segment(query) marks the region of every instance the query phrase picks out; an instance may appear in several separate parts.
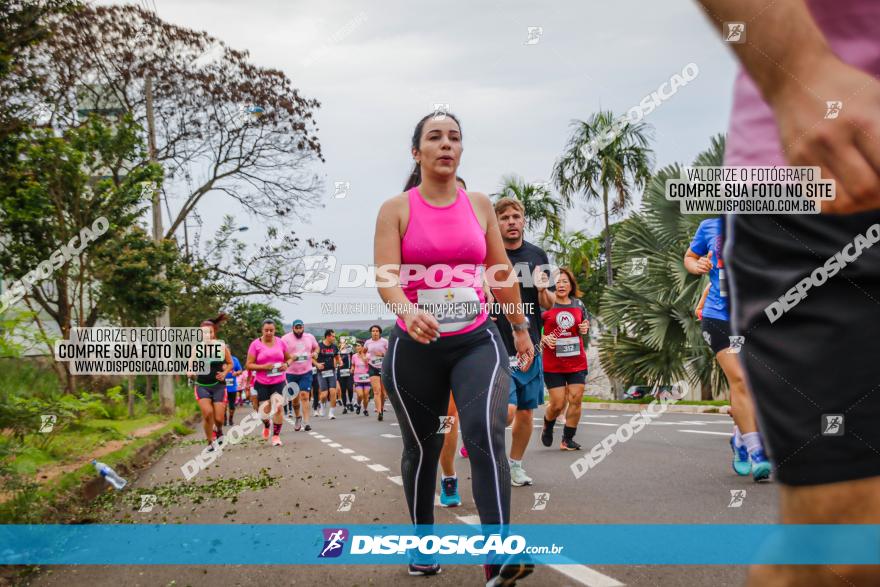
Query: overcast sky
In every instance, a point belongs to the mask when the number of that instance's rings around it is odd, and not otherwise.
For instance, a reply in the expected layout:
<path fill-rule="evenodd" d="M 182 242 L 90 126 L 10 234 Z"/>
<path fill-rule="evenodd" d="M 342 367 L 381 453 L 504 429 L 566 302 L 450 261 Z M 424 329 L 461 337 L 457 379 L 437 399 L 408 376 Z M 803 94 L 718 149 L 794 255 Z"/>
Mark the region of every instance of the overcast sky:
<path fill-rule="evenodd" d="M 408 141 L 415 123 L 437 103 L 449 104 L 462 123 L 464 152 L 459 172 L 474 191 L 494 192 L 504 174 L 515 173 L 531 181 L 545 180 L 567 140 L 572 119 L 585 119 L 601 107 L 622 114 L 692 61 L 699 67 L 699 76 L 644 119 L 653 127 L 657 165 L 691 161 L 715 133 L 726 131 L 735 64 L 693 0 L 479 2 L 454 0 L 440 4 L 408 1 L 357 2 L 346 0 L 154 0 L 160 17 L 174 24 L 205 31 L 237 49 L 249 50 L 253 63 L 282 70 L 304 96 L 322 101 L 316 117 L 326 163 L 315 169 L 326 181 L 326 207 L 309 213 L 311 224 L 289 224 L 301 236 L 329 237 L 336 242 L 338 263 L 371 263 L 375 217 L 381 201 L 400 191 L 411 164 Z M 203 241 L 214 231 L 225 213 L 236 213 L 237 205 L 221 194 L 208 194 L 198 208 L 204 223 Z M 296 317 L 315 322 L 333 317 L 321 315 L 322 296 L 312 293 L 296 304 L 274 301 L 287 322 Z M 567 213 L 568 228 L 596 234 L 601 226 L 578 206 Z M 343 290 L 333 295 L 333 301 L 379 301 L 375 290 Z M 241 224 L 251 227 L 243 239 L 254 244 L 262 242 L 265 229 L 238 209 Z M 332 198 L 334 181 L 351 181 L 351 191 L 345 199 Z M 537 44 L 526 44 L 529 27 L 543 27 Z"/>

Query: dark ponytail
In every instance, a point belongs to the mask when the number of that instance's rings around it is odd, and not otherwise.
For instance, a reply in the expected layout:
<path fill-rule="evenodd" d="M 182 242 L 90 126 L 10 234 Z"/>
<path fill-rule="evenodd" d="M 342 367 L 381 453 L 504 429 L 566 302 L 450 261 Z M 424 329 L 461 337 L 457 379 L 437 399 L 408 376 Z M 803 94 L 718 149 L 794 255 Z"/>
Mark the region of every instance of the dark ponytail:
<path fill-rule="evenodd" d="M 417 124 L 414 130 L 411 142 L 411 148 L 418 151 L 422 134 L 424 125 L 427 120 L 439 115 L 437 113 L 433 113 L 423 117 Z M 418 186 L 422 180 L 420 164 L 416 162 L 407 180 L 403 189 L 404 192 L 408 191 L 414 187 Z M 461 130 L 461 125 L 456 116 L 450 113 L 444 114 L 454 120 Z"/>
<path fill-rule="evenodd" d="M 213 329 L 216 335 L 217 330 L 222 323 L 226 321 L 230 317 L 225 312 L 221 312 L 215 317 L 201 322 L 201 326 L 205 326 L 210 325 Z"/>

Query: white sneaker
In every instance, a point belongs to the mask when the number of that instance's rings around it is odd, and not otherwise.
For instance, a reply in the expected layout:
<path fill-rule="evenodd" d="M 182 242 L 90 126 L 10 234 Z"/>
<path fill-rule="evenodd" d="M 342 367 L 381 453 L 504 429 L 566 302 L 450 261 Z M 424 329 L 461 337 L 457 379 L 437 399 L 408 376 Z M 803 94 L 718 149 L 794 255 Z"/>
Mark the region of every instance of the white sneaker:
<path fill-rule="evenodd" d="M 532 478 L 528 477 L 521 465 L 511 465 L 510 472 L 512 486 L 517 486 L 531 485 L 533 482 Z"/>
<path fill-rule="evenodd" d="M 329 419 L 336 419 L 336 417 L 333 412 L 333 408 L 330 408 L 329 411 Z"/>

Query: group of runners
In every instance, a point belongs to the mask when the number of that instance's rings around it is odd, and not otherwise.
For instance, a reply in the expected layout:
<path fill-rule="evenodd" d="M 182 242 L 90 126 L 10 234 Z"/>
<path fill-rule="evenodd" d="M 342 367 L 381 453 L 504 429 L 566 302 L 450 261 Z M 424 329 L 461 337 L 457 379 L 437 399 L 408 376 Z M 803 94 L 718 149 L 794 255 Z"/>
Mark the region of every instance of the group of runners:
<path fill-rule="evenodd" d="M 699 309 L 704 337 L 729 381 L 735 430 L 731 437 L 733 471 L 763 482 L 772 471 L 761 433 L 767 437 L 781 489 L 781 520 L 787 523 L 875 523 L 880 517 L 880 462 L 876 442 L 876 370 L 866 350 L 878 348 L 869 324 L 876 323 L 880 259 L 875 246 L 789 311 L 778 324 L 769 324 L 763 309 L 854 239 L 880 224 L 876 203 L 880 165 L 875 136 L 862 127 L 879 128 L 876 100 L 880 93 L 880 55 L 875 35 L 880 9 L 866 0 L 782 3 L 769 9 L 756 0 L 732 4 L 717 0 L 701 0 L 712 20 L 735 23 L 760 10 L 762 18 L 749 21 L 749 43 L 731 45 L 745 68 L 737 80 L 725 165 L 817 165 L 837 181 L 837 199 L 818 216 L 749 215 L 703 221 L 683 257 L 689 273 L 709 276 L 710 284 Z M 387 341 L 376 327 L 370 339 L 344 354 L 329 330 L 320 343 L 303 333 L 304 324 L 294 321 L 292 332 L 276 339 L 274 322 L 267 321 L 239 370 L 255 373 L 252 386 L 245 376 L 244 391 L 256 392 L 256 407 L 264 409 L 292 383 L 299 392 L 283 406 L 308 430 L 310 406 L 334 419 L 333 405 L 340 397 L 344 412 L 366 413 L 366 389 L 373 390 L 377 418 L 382 420 L 385 392 L 393 407 L 402 437 L 401 475 L 410 518 L 417 532 L 432 532 L 438 466 L 441 471 L 441 506 L 460 504 L 454 467 L 458 433 L 471 462 L 472 491 L 481 524 L 506 527 L 510 522 L 510 487 L 532 484 L 522 464 L 532 431 L 533 412 L 549 394 L 540 441 L 552 447 L 556 420 L 564 414 L 560 449 L 577 450 L 576 436 L 587 369 L 584 338 L 590 327 L 573 275 L 563 268 L 551 282 L 540 277 L 548 255 L 523 239 L 523 205 L 507 197 L 492 203 L 485 194 L 468 190 L 457 174 L 462 154 L 462 128 L 455 115 L 427 115 L 416 124 L 410 147 L 415 166 L 402 192 L 383 202 L 376 223 L 374 261 L 377 266 L 455 266 L 467 268 L 439 287 L 436 276 L 391 271 L 377 283 L 380 298 L 400 311 Z M 818 584 L 821 573 L 809 566 L 753 567 L 750 584 Z M 226 412 L 216 409 L 217 393 L 201 385 L 237 372 L 230 357 L 197 387 L 208 434 L 221 434 Z M 484 566 L 487 587 L 511 586 L 534 571 L 532 564 L 523 559 L 487 560 Z M 847 105 L 833 121 L 816 114 L 812 85 Z M 817 426 L 827 413 L 846 415 L 847 435 L 827 436 Z M 442 569 L 430 556 L 414 555 L 408 570 L 412 575 L 435 575 Z M 850 582 L 870 577 L 871 569 L 839 564 L 834 573 Z M 480 266 L 502 266 L 491 284 L 474 273 Z M 514 266 L 523 262 L 535 277 L 528 286 L 516 278 Z M 731 336 L 746 336 L 744 353 L 731 353 Z M 272 443 L 280 444 L 282 413 L 276 410 Z M 457 424 L 447 434 L 437 428 L 451 416 Z M 493 315 L 491 301 L 498 300 L 505 311 Z M 435 314 L 426 309 L 437 305 L 453 310 Z M 779 62 L 798 74 L 779 74 Z M 505 427 L 511 426 L 511 444 L 505 442 Z M 262 434 L 269 439 L 269 419 Z"/>
<path fill-rule="evenodd" d="M 223 425 L 231 425 L 235 407 L 250 401 L 263 417 L 263 438 L 279 447 L 284 418 L 293 418 L 294 431 L 311 431 L 314 416 L 335 420 L 338 413 L 369 416 L 371 394 L 377 420 L 383 421 L 386 396 L 395 410 L 403 443 L 401 472 L 412 522 L 421 530 L 432 525 L 438 465 L 440 470 L 440 506 L 452 508 L 461 504 L 455 462 L 461 436 L 460 454 L 471 459 L 472 492 L 483 524 L 507 526 L 510 520 L 510 488 L 534 484 L 522 464 L 533 430 L 534 411 L 547 399 L 540 439 L 544 447 L 553 447 L 557 421 L 562 419 L 561 450 L 580 450 L 577 435 L 588 370 L 586 354 L 590 323 L 574 273 L 564 266 L 553 270 L 545 250 L 524 240 L 525 212 L 521 201 L 503 197 L 492 204 L 484 194 L 467 191 L 465 181 L 453 173 L 461 153 L 461 127 L 452 113 L 442 118 L 429 115 L 420 120 L 413 138 L 413 153 L 418 163 L 403 193 L 382 205 L 376 232 L 376 265 L 434 265 L 445 260 L 459 266 L 503 266 L 494 283 L 465 274 L 438 289 L 425 276 L 378 283 L 380 296 L 390 305 L 411 310 L 402 312 L 387 339 L 379 325 L 372 325 L 367 341 L 337 340 L 335 330 L 327 329 L 320 341 L 306 331 L 303 320 L 293 320 L 290 331 L 278 337 L 274 320 L 263 322 L 261 335 L 251 343 L 243 364 L 227 353 L 226 361 L 197 380 L 196 391 L 204 417 L 207 442 L 222 440 Z M 770 473 L 737 355 L 728 352 L 730 329 L 723 261 L 723 232 L 720 218 L 703 222 L 683 260 L 691 274 L 709 274 L 709 285 L 694 319 L 702 318 L 704 335 L 730 382 L 735 431 L 731 438 L 734 472 L 765 481 Z M 484 566 L 488 585 L 511 585 L 534 570 L 530 562 L 491 561 Z M 434 575 L 441 569 L 433 560 L 415 557 L 408 568 L 411 575 Z M 425 308 L 441 300 L 448 306 L 439 319 Z M 215 337 L 225 315 L 203 323 Z M 511 426 L 509 450 L 503 432 Z"/>
<path fill-rule="evenodd" d="M 212 362 L 210 373 L 190 375 L 202 414 L 205 433 L 209 445 L 223 440 L 223 428 L 233 424 L 236 407 L 247 405 L 260 412 L 264 422 L 263 437 L 276 446 L 282 445 L 281 431 L 284 418 L 293 418 L 294 431 L 312 431 L 311 416 L 336 420 L 339 407 L 342 414 L 370 415 L 369 403 L 372 398 L 378 422 L 384 419 L 386 396 L 380 375 L 382 362 L 388 347 L 388 340 L 382 337 L 382 328 L 378 325 L 370 326 L 370 338 L 353 342 L 346 336 L 338 345 L 335 331 L 327 328 L 321 341 L 306 331 L 303 320 L 294 320 L 288 333 L 277 337 L 275 320 L 268 319 L 263 322 L 260 336 L 251 342 L 244 365 L 226 348 L 224 359 Z M 201 323 L 208 340 L 219 339 L 218 328 L 228 318 L 225 313 Z"/>

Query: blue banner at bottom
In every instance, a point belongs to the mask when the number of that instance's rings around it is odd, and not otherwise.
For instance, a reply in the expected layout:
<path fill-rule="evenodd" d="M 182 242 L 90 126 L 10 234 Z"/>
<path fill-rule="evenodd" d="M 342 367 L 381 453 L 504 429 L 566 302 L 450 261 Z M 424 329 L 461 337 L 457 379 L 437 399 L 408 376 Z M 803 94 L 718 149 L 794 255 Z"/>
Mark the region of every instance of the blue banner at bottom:
<path fill-rule="evenodd" d="M 0 526 L 0 565 L 27 564 L 203 565 L 402 564 L 414 560 L 429 560 L 447 564 L 472 564 L 501 559 L 527 559 L 537 564 L 671 565 L 826 564 L 880 564 L 880 525 L 530 525 L 493 526 L 439 525 L 430 527 L 403 525 L 8 525 Z"/>

